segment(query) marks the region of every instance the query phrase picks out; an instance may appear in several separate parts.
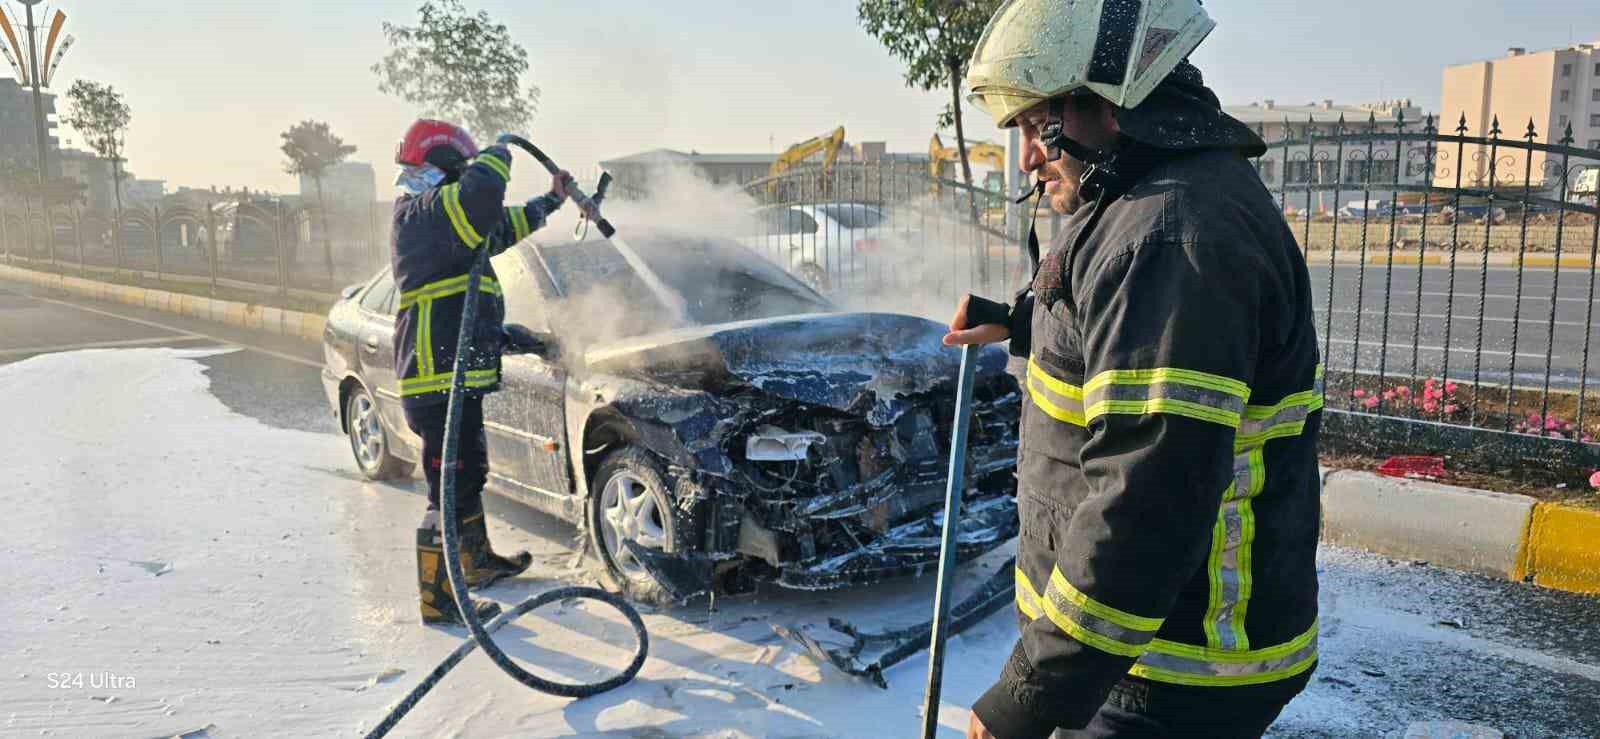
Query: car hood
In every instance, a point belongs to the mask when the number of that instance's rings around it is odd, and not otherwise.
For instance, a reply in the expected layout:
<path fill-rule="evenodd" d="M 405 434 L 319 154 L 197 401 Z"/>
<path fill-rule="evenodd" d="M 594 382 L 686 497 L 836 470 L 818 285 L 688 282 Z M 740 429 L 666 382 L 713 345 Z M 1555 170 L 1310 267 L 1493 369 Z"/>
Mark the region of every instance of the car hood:
<path fill-rule="evenodd" d="M 864 416 L 879 427 L 891 423 L 916 402 L 915 397 L 944 387 L 953 393 L 961 352 L 940 342 L 946 327 L 932 321 L 908 315 L 881 313 L 833 313 L 790 316 L 675 330 L 595 347 L 584 354 L 586 370 L 723 393 L 746 385 L 776 397 Z M 995 346 L 979 351 L 978 373 L 984 375 L 1005 372 L 1006 353 Z"/>

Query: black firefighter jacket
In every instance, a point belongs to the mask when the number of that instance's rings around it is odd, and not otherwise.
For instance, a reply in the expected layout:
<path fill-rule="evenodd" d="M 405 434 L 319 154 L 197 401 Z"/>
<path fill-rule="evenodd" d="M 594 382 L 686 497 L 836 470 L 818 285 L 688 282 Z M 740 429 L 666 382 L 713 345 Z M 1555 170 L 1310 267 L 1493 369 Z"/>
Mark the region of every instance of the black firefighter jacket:
<path fill-rule="evenodd" d="M 1323 386 L 1307 266 L 1287 225 L 1249 162 L 1231 149 L 1173 154 L 1072 216 L 1042 261 L 1031 290 L 1013 311 L 1012 352 L 1028 358 L 1019 470 L 1019 540 L 1016 605 L 1022 634 L 999 679 L 973 709 L 1001 739 L 1046 736 L 1057 727 L 1082 728 L 1115 684 L 1126 676 L 1234 699 L 1257 693 L 1284 702 L 1300 689 L 1317 659 L 1317 585 L 1315 555 L 1320 515 L 1317 439 Z"/>
<path fill-rule="evenodd" d="M 497 254 L 536 231 L 562 202 L 552 194 L 537 198 L 520 207 L 502 208 L 512 157 L 505 148 L 496 146 L 481 151 L 457 180 L 415 196 L 403 196 L 396 201 L 392 234 L 392 268 L 399 295 L 394 335 L 396 368 L 405 409 L 447 402 L 469 273 L 479 248 L 491 243 Z M 465 384 L 468 394 L 481 395 L 498 389 L 503 337 L 504 303 L 492 263 L 486 265 L 480 284 L 479 307 Z"/>

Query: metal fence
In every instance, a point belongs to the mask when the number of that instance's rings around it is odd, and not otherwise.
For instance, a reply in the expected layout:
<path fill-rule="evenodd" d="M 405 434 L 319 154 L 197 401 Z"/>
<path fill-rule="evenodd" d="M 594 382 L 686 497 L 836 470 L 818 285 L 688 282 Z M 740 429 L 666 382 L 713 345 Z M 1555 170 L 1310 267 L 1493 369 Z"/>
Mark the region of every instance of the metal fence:
<path fill-rule="evenodd" d="M 1577 148 L 1569 125 L 1555 141 L 1545 141 L 1531 122 L 1519 136 L 1507 137 L 1497 118 L 1483 131 L 1470 131 L 1465 115 L 1446 133 L 1433 120 L 1407 121 L 1402 114 L 1393 124 L 1340 122 L 1329 131 L 1308 122 L 1297 137 L 1286 120 L 1284 138 L 1270 144 L 1274 157 L 1285 164 L 1277 174 L 1257 160 L 1265 183 L 1281 205 L 1304 251 L 1318 295 L 1319 326 L 1328 373 L 1327 407 L 1347 414 L 1330 414 L 1331 426 L 1345 427 L 1354 446 L 1371 451 L 1456 451 L 1485 461 L 1594 462 L 1600 430 L 1589 401 L 1597 252 L 1600 248 L 1600 208 L 1596 207 L 1593 170 L 1600 169 L 1600 150 Z"/>
<path fill-rule="evenodd" d="M 318 209 L 295 206 L 271 199 L 238 199 L 168 206 L 126 207 L 119 213 L 90 210 L 75 206 L 51 207 L 48 219 L 35 199 L 9 198 L 0 202 L 0 254 L 9 263 L 82 275 L 206 289 L 210 294 L 239 293 L 320 299 L 370 275 L 377 265 L 387 262 L 389 213 L 379 206 Z"/>
<path fill-rule="evenodd" d="M 949 306 L 963 293 L 1008 294 L 1028 282 L 1032 268 L 1020 244 L 1021 207 L 1008 202 L 1004 194 L 932 176 L 925 163 L 884 159 L 873 161 L 843 159 L 831 166 L 807 165 L 745 185 L 744 191 L 754 203 L 749 219 L 735 227 L 739 240 L 823 291 L 846 301 L 876 299 L 891 305 L 908 296 Z"/>
<path fill-rule="evenodd" d="M 1449 132 L 1439 132 L 1434 120 L 1408 121 L 1402 116 L 1391 123 L 1286 125 L 1257 165 L 1266 186 L 1283 210 L 1311 270 L 1328 385 L 1329 427 L 1362 452 L 1475 452 L 1487 461 L 1565 460 L 1574 464 L 1600 463 L 1600 425 L 1589 397 L 1596 252 L 1600 247 L 1593 169 L 1600 168 L 1600 150 L 1577 148 L 1570 129 L 1549 143 L 1530 125 L 1520 137 L 1507 137 L 1496 121 L 1488 131 L 1470 132 L 1464 119 Z M 832 167 L 808 166 L 748 185 L 755 219 L 744 227 L 750 245 L 846 304 L 931 306 L 923 313 L 941 318 L 964 292 L 1007 297 L 1030 277 L 1022 243 L 1030 215 L 995 193 L 932 177 L 922 163 L 839 161 Z M 1059 220 L 1041 213 L 1040 238 L 1048 240 Z"/>

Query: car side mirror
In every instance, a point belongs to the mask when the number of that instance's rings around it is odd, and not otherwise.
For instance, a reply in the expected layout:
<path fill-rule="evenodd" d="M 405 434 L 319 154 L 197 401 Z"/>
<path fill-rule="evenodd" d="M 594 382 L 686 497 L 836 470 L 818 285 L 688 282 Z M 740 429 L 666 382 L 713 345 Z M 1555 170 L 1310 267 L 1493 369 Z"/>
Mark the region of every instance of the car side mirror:
<path fill-rule="evenodd" d="M 363 286 L 362 284 L 358 283 L 347 286 L 340 291 L 340 296 L 342 300 L 350 300 Z"/>

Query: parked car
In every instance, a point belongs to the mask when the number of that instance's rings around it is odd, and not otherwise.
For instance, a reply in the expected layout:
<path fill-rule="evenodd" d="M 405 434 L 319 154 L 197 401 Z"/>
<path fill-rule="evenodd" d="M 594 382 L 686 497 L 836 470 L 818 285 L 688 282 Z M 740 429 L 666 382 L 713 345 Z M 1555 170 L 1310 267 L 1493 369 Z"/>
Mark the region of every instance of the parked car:
<path fill-rule="evenodd" d="M 881 252 L 894 240 L 907 244 L 912 243 L 913 232 L 909 224 L 898 224 L 878 205 L 850 202 L 762 207 L 755 212 L 756 231 L 739 239 L 741 244 L 780 264 L 814 289 L 825 292 L 850 284 L 856 277 L 866 274 L 874 254 Z"/>
<path fill-rule="evenodd" d="M 937 558 L 959 353 L 940 344 L 941 324 L 900 314 L 835 312 L 828 299 L 735 242 L 634 231 L 627 238 L 639 257 L 630 260 L 608 241 L 519 246 L 494 258 L 509 321 L 552 335 L 549 353 L 504 356 L 501 388 L 484 405 L 491 469 L 488 488 L 577 523 L 612 579 L 637 593 L 681 592 L 622 541 L 689 566 L 698 587 L 741 588 L 761 580 L 796 589 L 829 588 L 928 571 Z M 362 473 L 373 480 L 407 475 L 418 457 L 419 442 L 404 424 L 393 363 L 394 284 L 387 271 L 345 291 L 326 321 L 324 383 L 328 400 Z M 1021 396 L 1002 349 L 980 351 L 959 554 L 964 559 L 982 555 L 1017 533 L 1014 471 Z"/>

